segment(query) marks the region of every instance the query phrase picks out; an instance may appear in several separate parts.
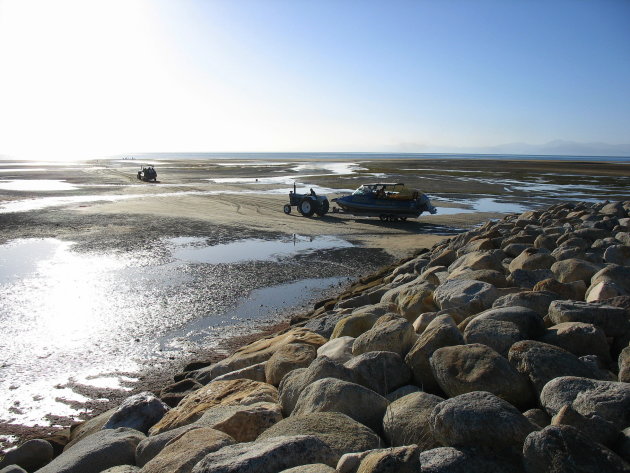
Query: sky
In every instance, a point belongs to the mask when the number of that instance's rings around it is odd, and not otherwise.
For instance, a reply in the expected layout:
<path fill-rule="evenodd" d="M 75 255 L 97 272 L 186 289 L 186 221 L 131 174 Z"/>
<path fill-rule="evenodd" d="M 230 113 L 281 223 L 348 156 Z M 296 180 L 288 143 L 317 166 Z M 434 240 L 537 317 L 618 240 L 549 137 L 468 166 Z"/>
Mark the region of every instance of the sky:
<path fill-rule="evenodd" d="M 0 155 L 55 159 L 149 152 L 281 152 L 304 151 L 407 152 L 479 152 L 497 150 L 525 153 L 554 146 L 558 149 L 583 146 L 609 154 L 630 151 L 630 0 L 317 0 L 0 0 Z"/>

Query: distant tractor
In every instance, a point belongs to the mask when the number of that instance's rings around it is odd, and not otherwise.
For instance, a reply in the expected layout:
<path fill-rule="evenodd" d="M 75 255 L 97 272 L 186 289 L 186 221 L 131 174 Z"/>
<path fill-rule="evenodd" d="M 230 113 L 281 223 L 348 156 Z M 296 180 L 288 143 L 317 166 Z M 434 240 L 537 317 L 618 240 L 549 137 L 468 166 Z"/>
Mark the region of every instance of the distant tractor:
<path fill-rule="evenodd" d="M 151 181 L 156 182 L 157 177 L 157 173 L 154 168 L 153 166 L 143 166 L 140 171 L 138 171 L 137 175 L 137 179 L 142 181 L 149 182 Z"/>
<path fill-rule="evenodd" d="M 297 194 L 295 182 L 294 185 L 294 190 L 289 192 L 289 203 L 284 205 L 283 209 L 285 214 L 290 214 L 293 206 L 297 207 L 299 213 L 306 217 L 311 217 L 314 213 L 320 216 L 324 216 L 329 211 L 330 205 L 326 196 L 318 195 L 311 189 L 309 194 Z"/>

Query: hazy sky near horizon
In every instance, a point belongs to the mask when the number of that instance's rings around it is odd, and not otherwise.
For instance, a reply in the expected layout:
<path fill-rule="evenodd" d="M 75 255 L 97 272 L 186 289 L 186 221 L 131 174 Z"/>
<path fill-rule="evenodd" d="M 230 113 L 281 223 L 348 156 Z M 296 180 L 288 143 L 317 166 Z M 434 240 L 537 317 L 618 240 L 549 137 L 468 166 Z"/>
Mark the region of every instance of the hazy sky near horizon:
<path fill-rule="evenodd" d="M 514 142 L 538 144 L 556 140 L 617 144 L 630 142 L 630 1 L 624 0 L 404 0 L 219 0 L 0 0 L 0 154 L 60 158 L 67 156 L 95 157 L 115 153 L 197 151 L 465 151 Z"/>

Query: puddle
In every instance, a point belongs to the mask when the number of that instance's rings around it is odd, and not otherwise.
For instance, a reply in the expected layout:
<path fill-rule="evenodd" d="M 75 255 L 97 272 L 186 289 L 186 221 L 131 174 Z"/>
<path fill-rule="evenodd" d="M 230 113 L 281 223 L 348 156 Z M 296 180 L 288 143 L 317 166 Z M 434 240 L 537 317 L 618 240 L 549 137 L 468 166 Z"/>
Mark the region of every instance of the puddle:
<path fill-rule="evenodd" d="M 134 374 L 146 363 L 163 362 L 169 355 L 160 351 L 160 345 L 170 353 L 192 349 L 196 340 L 217 344 L 226 337 L 253 331 L 262 321 L 271 322 L 284 311 L 300 307 L 345 278 L 301 279 L 287 284 L 251 290 L 266 281 L 274 281 L 275 274 L 293 273 L 295 265 L 286 265 L 282 260 L 319 250 L 352 247 L 352 243 L 333 237 L 308 237 L 297 235 L 279 240 L 244 240 L 209 247 L 207 238 L 187 237 L 156 241 L 153 246 L 172 251 L 160 251 L 156 256 L 149 249 L 127 253 L 74 251 L 74 243 L 50 238 L 15 240 L 0 246 L 0 368 L 0 421 L 28 425 L 51 425 L 50 415 L 77 418 L 76 406 L 86 400 L 71 389 L 74 383 L 101 389 L 128 390 Z M 217 266 L 218 263 L 240 263 L 254 261 L 271 274 L 248 266 Z M 178 339 L 197 329 L 204 331 L 189 340 Z"/>
<path fill-rule="evenodd" d="M 37 192 L 54 191 L 64 191 L 77 189 L 77 186 L 68 183 L 62 180 L 42 180 L 34 179 L 30 180 L 24 179 L 26 180 L 14 180 L 0 181 L 0 189 L 14 191 L 33 191 Z"/>
<path fill-rule="evenodd" d="M 490 213 L 521 213 L 534 207 L 511 202 L 500 202 L 492 198 L 481 198 L 477 199 L 441 199 L 454 203 L 463 204 L 472 208 L 465 208 L 445 207 L 439 206 L 439 202 L 432 202 L 438 209 L 437 215 L 451 215 L 465 213 L 487 212 Z"/>
<path fill-rule="evenodd" d="M 312 252 L 317 250 L 347 248 L 355 245 L 345 240 L 332 236 L 307 237 L 298 235 L 277 240 L 248 239 L 236 241 L 231 243 L 208 246 L 208 242 L 205 238 L 188 237 L 172 238 L 164 241 L 171 247 L 171 253 L 173 257 L 179 260 L 192 263 L 207 263 L 211 264 L 234 263 L 248 261 L 263 261 L 277 260 L 290 256 Z"/>
<path fill-rule="evenodd" d="M 254 322 L 261 319 L 269 319 L 270 315 L 282 313 L 291 309 L 295 309 L 318 298 L 324 291 L 337 286 L 348 278 L 339 277 L 317 278 L 305 279 L 290 283 L 254 290 L 235 307 L 227 312 L 221 317 L 206 317 L 195 320 L 180 329 L 170 333 L 159 340 L 160 350 L 181 350 L 179 342 L 184 339 L 188 342 L 202 343 L 206 347 L 210 342 L 206 339 L 220 339 L 227 326 L 247 322 Z M 253 323 L 252 328 L 257 325 Z"/>

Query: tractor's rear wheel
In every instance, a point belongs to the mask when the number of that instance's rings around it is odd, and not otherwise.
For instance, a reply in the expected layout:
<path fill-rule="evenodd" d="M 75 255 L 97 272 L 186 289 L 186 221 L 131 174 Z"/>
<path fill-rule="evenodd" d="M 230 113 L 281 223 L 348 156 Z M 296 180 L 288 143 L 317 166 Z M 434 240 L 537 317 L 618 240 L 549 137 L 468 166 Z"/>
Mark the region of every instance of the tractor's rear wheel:
<path fill-rule="evenodd" d="M 287 214 L 287 215 L 291 213 L 291 205 L 287 204 L 285 204 L 283 208 L 284 213 Z"/>
<path fill-rule="evenodd" d="M 314 203 L 311 199 L 307 198 L 306 198 L 302 200 L 298 206 L 298 209 L 301 214 L 306 217 L 311 217 L 315 212 L 315 207 Z"/>
<path fill-rule="evenodd" d="M 325 201 L 321 202 L 319 209 L 315 212 L 320 216 L 324 216 L 329 210 L 329 204 L 328 200 L 323 200 Z"/>

